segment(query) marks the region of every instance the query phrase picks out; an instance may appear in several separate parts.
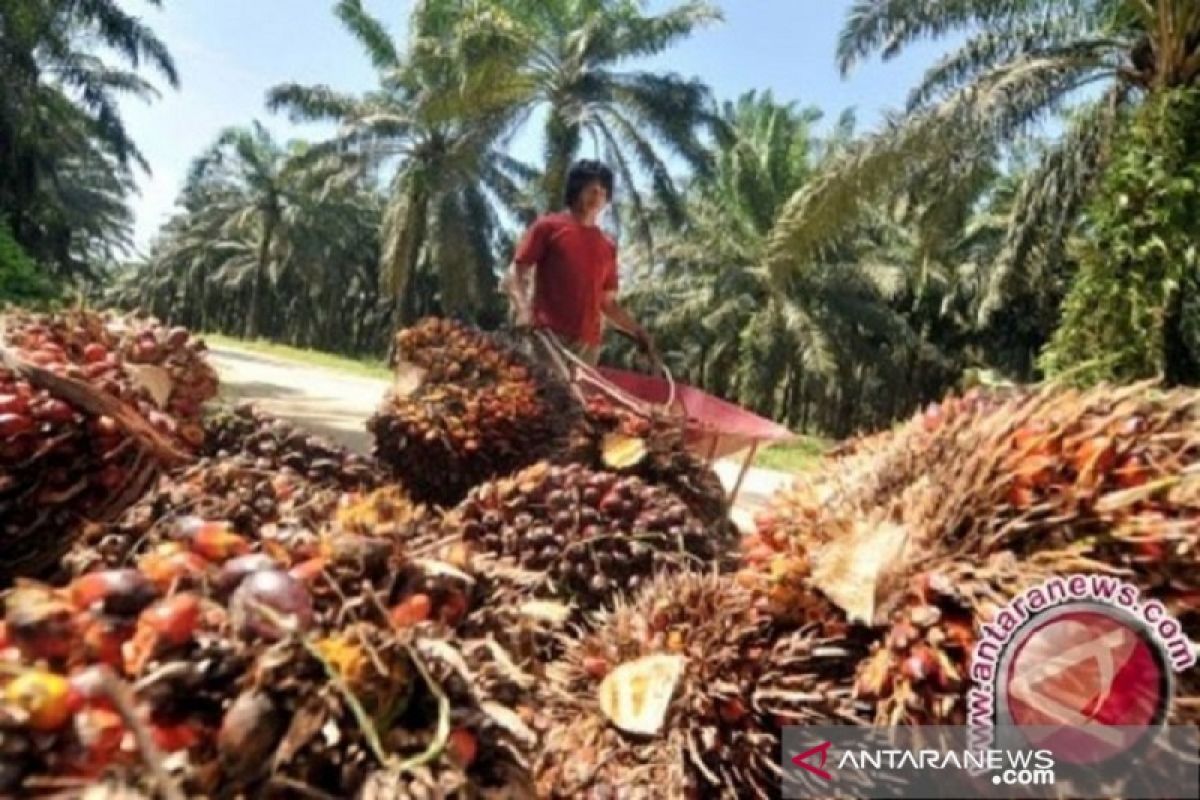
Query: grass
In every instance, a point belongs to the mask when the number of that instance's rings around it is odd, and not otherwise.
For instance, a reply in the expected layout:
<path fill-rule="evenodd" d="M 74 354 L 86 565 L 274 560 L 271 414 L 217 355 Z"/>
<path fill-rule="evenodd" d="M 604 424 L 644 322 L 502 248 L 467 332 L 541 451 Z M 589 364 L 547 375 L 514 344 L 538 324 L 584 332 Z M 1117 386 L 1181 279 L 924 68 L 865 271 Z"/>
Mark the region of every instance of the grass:
<path fill-rule="evenodd" d="M 391 373 L 382 359 L 359 359 L 318 351 L 292 347 L 263 340 L 248 340 L 212 333 L 204 333 L 201 337 L 211 345 L 233 348 L 354 374 L 361 376 L 386 380 L 391 378 Z"/>
<path fill-rule="evenodd" d="M 817 437 L 803 436 L 795 441 L 776 445 L 761 452 L 755 458 L 754 466 L 786 472 L 797 473 L 807 471 L 815 468 L 830 445 L 829 441 Z"/>

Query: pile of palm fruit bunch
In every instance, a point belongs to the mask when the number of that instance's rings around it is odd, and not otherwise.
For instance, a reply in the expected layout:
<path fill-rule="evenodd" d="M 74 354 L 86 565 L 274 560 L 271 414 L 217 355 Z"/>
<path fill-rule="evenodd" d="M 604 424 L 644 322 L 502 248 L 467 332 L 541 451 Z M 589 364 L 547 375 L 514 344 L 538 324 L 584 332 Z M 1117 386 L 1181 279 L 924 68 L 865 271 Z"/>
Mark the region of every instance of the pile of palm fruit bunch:
<path fill-rule="evenodd" d="M 204 360 L 204 345 L 182 328 L 167 328 L 150 317 L 112 315 L 80 309 L 50 314 L 11 311 L 0 318 L 0 578 L 34 573 L 54 563 L 87 521 L 112 517 L 137 498 L 160 470 L 186 462 L 204 437 L 200 423 L 201 404 L 216 394 L 216 375 Z"/>
<path fill-rule="evenodd" d="M 457 637 L 454 632 L 475 599 L 473 577 L 452 565 L 411 556 L 394 530 L 410 503 L 394 488 L 351 499 L 317 532 L 274 538 L 240 536 L 221 521 L 179 517 L 171 530 L 171 553 L 160 547 L 125 568 L 90 570 L 57 587 L 24 580 L 5 595 L 0 644 L 0 794 L 28 796 L 107 783 L 170 797 L 228 796 L 447 797 L 490 788 L 517 791 L 528 778 L 535 743 L 536 684 L 488 641 Z"/>
<path fill-rule="evenodd" d="M 582 622 L 588 612 L 610 604 L 619 594 L 633 592 L 657 575 L 732 568 L 736 539 L 723 528 L 708 528 L 676 495 L 636 477 L 595 470 L 582 465 L 540 462 L 509 477 L 487 482 L 473 489 L 460 504 L 446 513 L 436 528 L 438 548 L 429 550 L 447 560 L 467 562 L 480 577 L 482 601 L 467 619 L 468 630 L 496 635 L 522 663 L 545 661 L 557 653 L 555 634 L 569 625 Z"/>
<path fill-rule="evenodd" d="M 691 573 L 659 577 L 613 609 L 599 613 L 587 630 L 564 638 L 564 656 L 547 669 L 550 687 L 546 708 L 551 727 L 533 770 L 540 798 L 599 797 L 778 797 L 783 778 L 779 760 L 782 726 L 866 724 L 870 710 L 853 697 L 853 676 L 845 667 L 867 655 L 863 640 L 836 610 L 810 626 L 780 627 L 756 594 L 727 575 Z"/>
<path fill-rule="evenodd" d="M 344 503 L 379 486 L 381 471 L 366 458 L 243 404 L 231 409 L 221 408 L 204 418 L 205 441 L 198 462 L 163 475 L 147 493 L 110 524 L 88 526 L 62 561 L 68 574 L 78 574 L 101 566 L 118 567 L 141 555 L 180 559 L 170 533 L 180 520 L 220 522 L 233 533 L 246 538 L 293 536 L 317 530 Z"/>
<path fill-rule="evenodd" d="M 828 461 L 821 473 L 779 496 L 760 518 L 759 529 L 743 541 L 743 582 L 767 594 L 773 614 L 784 621 L 804 617 L 812 590 L 836 604 L 850 619 L 879 632 L 872 656 L 855 666 L 857 696 L 875 704 L 875 723 L 962 723 L 970 659 L 981 626 L 1016 594 L 1058 574 L 1105 573 L 1136 583 L 1144 597 L 1160 600 L 1194 642 L 1200 637 L 1200 397 L 1194 390 L 1164 390 L 1149 384 L 1081 390 L 1059 385 L 1009 392 L 976 404 L 959 404 L 952 414 L 922 412 L 908 424 Z M 1198 685 L 1185 675 L 1177 697 L 1176 714 L 1196 714 Z"/>
<path fill-rule="evenodd" d="M 578 410 L 565 385 L 498 335 L 487 334 L 451 319 L 429 318 L 398 333 L 394 344 L 396 380 L 368 427 L 374 437 L 374 453 L 417 500 L 449 507 L 460 501 L 471 488 L 494 477 L 506 475 L 562 450 Z"/>
<path fill-rule="evenodd" d="M 731 527 L 725 493 L 718 476 L 701 458 L 687 449 L 683 421 L 670 415 L 643 413 L 598 392 L 586 398 L 583 417 L 573 432 L 570 458 L 593 467 L 636 476 L 648 483 L 663 486 L 681 498 L 700 519 L 710 526 Z"/>
<path fill-rule="evenodd" d="M 381 481 L 381 467 L 371 459 L 320 437 L 309 434 L 289 422 L 273 417 L 248 403 L 240 403 L 230 408 L 218 408 L 204 418 L 204 443 L 199 454 L 212 459 L 245 459 L 253 462 L 255 468 L 265 471 L 289 471 L 317 484 L 337 486 L 349 492 L 377 486 Z"/>

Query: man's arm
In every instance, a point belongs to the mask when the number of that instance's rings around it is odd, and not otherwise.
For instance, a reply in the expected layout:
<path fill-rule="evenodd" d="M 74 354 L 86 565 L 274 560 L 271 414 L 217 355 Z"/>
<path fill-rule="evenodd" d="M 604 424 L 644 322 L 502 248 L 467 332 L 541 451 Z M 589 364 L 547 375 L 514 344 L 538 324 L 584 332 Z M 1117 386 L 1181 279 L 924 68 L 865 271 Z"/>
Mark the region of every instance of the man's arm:
<path fill-rule="evenodd" d="M 501 287 L 510 298 L 515 317 L 514 323 L 519 326 L 530 326 L 533 321 L 532 305 L 533 275 L 534 271 L 530 265 L 522 265 L 517 262 L 513 261 L 501 282 Z"/>
<path fill-rule="evenodd" d="M 615 325 L 633 337 L 643 349 L 654 354 L 654 343 L 647 331 L 616 301 L 616 291 L 605 292 L 602 308 L 604 314 Z"/>

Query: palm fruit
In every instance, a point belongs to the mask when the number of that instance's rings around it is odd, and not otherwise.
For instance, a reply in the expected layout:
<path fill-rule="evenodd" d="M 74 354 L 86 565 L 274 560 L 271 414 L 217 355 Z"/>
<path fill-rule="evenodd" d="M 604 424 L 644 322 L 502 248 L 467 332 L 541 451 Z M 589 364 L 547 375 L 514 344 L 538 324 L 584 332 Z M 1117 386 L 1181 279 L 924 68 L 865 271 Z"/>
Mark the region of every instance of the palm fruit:
<path fill-rule="evenodd" d="M 705 525 L 726 527 L 732 533 L 724 488 L 717 474 L 700 458 L 687 449 L 684 428 L 680 420 L 663 416 L 646 416 L 602 396 L 594 396 L 587 399 L 584 418 L 573 432 L 571 458 L 593 467 L 637 476 L 650 484 L 664 487 L 679 496 Z"/>
<path fill-rule="evenodd" d="M 781 726 L 795 724 L 841 724 L 864 719 L 852 700 L 849 668 L 863 648 L 817 625 L 782 634 L 759 607 L 757 596 L 728 577 L 685 573 L 656 579 L 630 602 L 598 615 L 592 630 L 567 643 L 565 658 L 550 667 L 551 689 L 547 713 L 552 723 L 535 770 L 539 797 L 619 796 L 633 798 L 717 796 L 768 797 L 776 795 L 782 777 L 779 762 Z"/>
<path fill-rule="evenodd" d="M 201 524 L 222 525 L 247 540 L 271 539 L 278 535 L 294 536 L 306 531 L 311 538 L 344 499 L 336 479 L 318 484 L 286 468 L 276 472 L 262 470 L 255 459 L 240 455 L 226 459 L 205 459 L 180 472 L 161 477 L 152 490 L 109 525 L 88 527 L 63 560 L 67 571 L 77 575 L 102 565 L 115 566 L 157 551 L 162 555 L 185 536 L 184 528 Z"/>
<path fill-rule="evenodd" d="M 408 555 L 394 525 L 403 494 L 393 490 L 345 505 L 338 518 L 310 536 L 242 537 L 227 526 L 194 518 L 176 521 L 169 538 L 125 568 L 84 573 L 60 588 L 25 583 L 7 595 L 0 631 L 0 652 L 9 667 L 0 679 L 0 787 L 23 796 L 55 775 L 85 783 L 102 775 L 117 785 L 143 786 L 147 773 L 98 666 L 123 689 L 161 755 L 187 751 L 173 774 L 190 796 L 287 796 L 298 786 L 337 796 L 420 796 L 433 785 L 476 797 L 483 788 L 527 786 L 538 682 L 520 672 L 495 642 L 457 640 L 452 629 L 467 611 L 475 580 L 457 567 Z M 162 582 L 162 558 L 183 554 L 198 562 L 199 576 L 177 574 Z M 421 619 L 398 620 L 397 608 L 425 608 Z M 378 794 L 399 781 L 406 787 L 395 794 Z M 380 762 L 405 768 L 380 773 Z"/>
<path fill-rule="evenodd" d="M 449 507 L 460 501 L 471 487 L 496 476 L 507 474 L 559 451 L 579 410 L 566 386 L 502 339 L 454 321 L 432 318 L 399 332 L 396 337 L 397 379 L 378 411 L 367 424 L 374 437 L 376 458 L 388 465 L 416 500 Z"/>
<path fill-rule="evenodd" d="M 314 483 L 351 491 L 372 489 L 382 484 L 382 467 L 366 457 L 319 437 L 308 434 L 287 421 L 274 418 L 250 404 L 241 403 L 234 407 L 217 410 L 205 419 L 205 444 L 200 454 L 213 458 L 224 459 L 236 456 L 250 460 L 257 470 L 288 470 Z"/>
<path fill-rule="evenodd" d="M 361 792 L 363 800 L 409 797 L 471 798 L 485 796 L 534 798 L 529 770 L 539 744 L 538 717 L 542 702 L 540 681 L 518 669 L 494 640 L 453 640 L 426 635 L 416 638 L 411 650 L 430 680 L 424 686 L 436 686 L 452 708 L 444 750 L 434 760 L 409 770 L 383 769 L 371 776 Z M 438 718 L 435 693 L 419 692 L 410 704 L 415 718 L 426 720 L 427 728 L 408 726 L 394 730 L 387 744 L 398 751 L 420 751 L 434 733 L 432 727 Z"/>
<path fill-rule="evenodd" d="M 649 485 L 638 478 L 591 470 L 579 464 L 561 465 L 538 463 L 510 477 L 478 486 L 452 513 L 449 523 L 473 551 L 496 557 L 536 577 L 534 594 L 568 601 L 589 609 L 605 602 L 614 590 L 633 591 L 653 574 L 719 563 L 731 541 L 706 528 L 677 497 L 662 488 Z"/>
<path fill-rule="evenodd" d="M 87 311 L 69 311 L 46 316 L 15 312 L 6 315 L 0 337 L 0 553 L 0 578 L 39 573 L 56 561 L 89 519 L 109 519 L 135 500 L 150 486 L 156 470 L 188 459 L 188 451 L 201 443 L 200 405 L 216 394 L 216 375 L 203 359 L 203 344 L 192 340 L 183 328 L 167 332 L 153 320 L 114 317 Z"/>
<path fill-rule="evenodd" d="M 1052 385 L 955 416 L 926 431 L 924 424 L 911 424 L 863 451 L 832 461 L 822 476 L 801 486 L 778 503 L 747 550 L 762 564 L 773 551 L 805 556 L 794 563 L 811 565 L 833 549 L 848 563 L 864 559 L 877 544 L 876 534 L 894 528 L 903 541 L 902 556 L 886 567 L 898 579 L 927 562 L 951 556 L 980 559 L 1009 549 L 1020 556 L 1083 547 L 1079 555 L 1131 571 L 1150 596 L 1195 608 L 1200 499 L 1188 475 L 1200 460 L 1200 395 L 1185 390 L 1159 391 L 1145 384 L 1116 389 L 1101 386 L 1086 392 Z M 803 577 L 824 590 L 818 578 Z"/>

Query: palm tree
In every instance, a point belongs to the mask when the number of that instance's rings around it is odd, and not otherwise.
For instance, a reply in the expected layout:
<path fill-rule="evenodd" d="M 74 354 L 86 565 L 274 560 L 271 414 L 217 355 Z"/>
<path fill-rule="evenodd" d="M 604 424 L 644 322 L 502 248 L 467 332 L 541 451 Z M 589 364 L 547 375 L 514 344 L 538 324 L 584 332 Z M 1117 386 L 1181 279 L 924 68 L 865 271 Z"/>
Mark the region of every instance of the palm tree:
<path fill-rule="evenodd" d="M 399 300 L 401 323 L 432 311 L 470 315 L 481 321 L 495 314 L 497 302 L 495 252 L 501 226 L 501 207 L 527 220 L 533 208 L 522 188 L 536 173 L 503 152 L 517 108 L 514 100 L 520 93 L 514 49 L 486 23 L 487 8 L 458 0 L 427 0 L 417 5 L 410 20 L 411 41 L 405 56 L 380 22 L 366 13 L 359 0 L 340 0 L 335 11 L 345 26 L 359 41 L 379 73 L 379 88 L 359 97 L 344 95 L 324 86 L 281 85 L 270 92 L 270 107 L 289 110 L 293 118 L 337 121 L 341 132 L 321 150 L 353 156 L 361 173 L 380 166 L 394 167 L 383 216 L 380 275 L 390 294 Z M 436 296 L 426 296 L 420 288 L 435 282 Z"/>
<path fill-rule="evenodd" d="M 711 173 L 694 180 L 686 191 L 690 220 L 681 228 L 671 225 L 667 213 L 660 213 L 662 243 L 652 256 L 642 250 L 639 278 L 631 289 L 631 303 L 652 325 L 679 375 L 707 390 L 798 426 L 839 434 L 892 417 L 931 392 L 922 380 L 942 388 L 949 372 L 933 346 L 923 343 L 900 300 L 910 272 L 892 259 L 872 258 L 864 228 L 860 240 L 809 268 L 783 292 L 772 285 L 767 268 L 768 244 L 787 200 L 802 187 L 827 152 L 834 152 L 845 138 L 844 123 L 829 143 L 818 140 L 811 130 L 821 115 L 816 110 L 777 104 L 769 94 L 751 93 L 723 106 Z M 891 380 L 891 392 L 876 389 Z"/>
<path fill-rule="evenodd" d="M 704 170 L 707 152 L 696 131 L 711 120 L 709 91 L 702 83 L 675 75 L 642 70 L 622 70 L 624 62 L 661 53 L 721 16 L 710 2 L 691 0 L 654 16 L 644 12 L 645 2 L 628 0 L 507 0 L 492 3 L 505 21 L 504 29 L 526 55 L 521 74 L 526 80 L 528 96 L 524 98 L 524 121 L 544 113 L 545 170 L 542 182 L 542 202 L 547 208 L 561 202 L 566 169 L 590 140 L 594 152 L 615 166 L 645 239 L 650 231 L 638 177 L 649 177 L 656 200 L 679 222 L 683 216 L 683 202 L 664 161 L 666 153 L 678 156 L 693 169 Z"/>
<path fill-rule="evenodd" d="M 202 219 L 198 227 L 218 232 L 220 238 L 207 242 L 210 248 L 223 254 L 223 271 L 237 276 L 235 283 L 248 283 L 244 335 L 250 338 L 260 336 L 267 284 L 278 282 L 282 266 L 288 262 L 286 252 L 297 206 L 306 200 L 309 188 L 305 183 L 304 169 L 312 167 L 301 148 L 295 153 L 277 143 L 262 124 L 255 121 L 250 128 L 231 128 L 221 133 L 214 144 L 194 161 L 189 173 L 185 193 L 205 187 L 207 205 L 198 212 Z"/>
<path fill-rule="evenodd" d="M 838 58 L 844 73 L 875 52 L 890 59 L 921 38 L 966 35 L 966 41 L 931 68 L 910 95 L 906 113 L 890 119 L 881 132 L 858 143 L 791 201 L 775 237 L 773 263 L 780 280 L 836 237 L 879 195 L 905 186 L 948 197 L 950 188 L 970 178 L 975 165 L 1072 104 L 1076 107 L 1061 135 L 1027 174 L 1015 200 L 1003 247 L 994 265 L 981 313 L 985 318 L 1000 308 L 1014 285 L 1037 285 L 1061 265 L 1067 236 L 1101 173 L 1124 115 L 1152 95 L 1174 87 L 1196 85 L 1200 77 L 1200 5 L 1190 0 L 856 0 L 839 41 Z"/>
<path fill-rule="evenodd" d="M 312 162 L 303 143 L 284 151 L 260 128 L 234 130 L 221 137 L 229 143 L 206 151 L 178 200 L 179 211 L 167 222 L 152 248 L 149 259 L 118 276 L 108 300 L 126 307 L 138 306 L 197 329 L 245 335 L 250 317 L 255 318 L 255 334 L 296 345 L 338 352 L 383 354 L 390 337 L 391 307 L 378 297 L 378 233 L 382 202 L 375 191 L 357 182 L 342 184 L 329 179 L 335 165 Z M 257 304 L 251 303 L 253 283 L 263 273 L 262 287 Z M 271 242 L 264 246 L 265 230 L 272 229 Z M 234 148 L 238 142 L 246 152 L 243 158 Z"/>
<path fill-rule="evenodd" d="M 0 6 L 0 60 L 5 78 L 0 83 L 0 163 L 0 213 L 8 216 L 15 236 L 35 258 L 55 265 L 65 274 L 86 273 L 93 248 L 120 247 L 128 233 L 128 214 L 116 209 L 131 186 L 131 167 L 147 165 L 122 123 L 116 99 L 123 94 L 151 99 L 157 92 L 136 70 L 146 63 L 174 87 L 178 80 L 173 62 L 163 43 L 137 18 L 122 9 L 115 0 L 8 0 Z M 112 55 L 129 65 L 129 70 L 111 65 Z M 147 0 L 156 7 L 161 0 Z"/>

